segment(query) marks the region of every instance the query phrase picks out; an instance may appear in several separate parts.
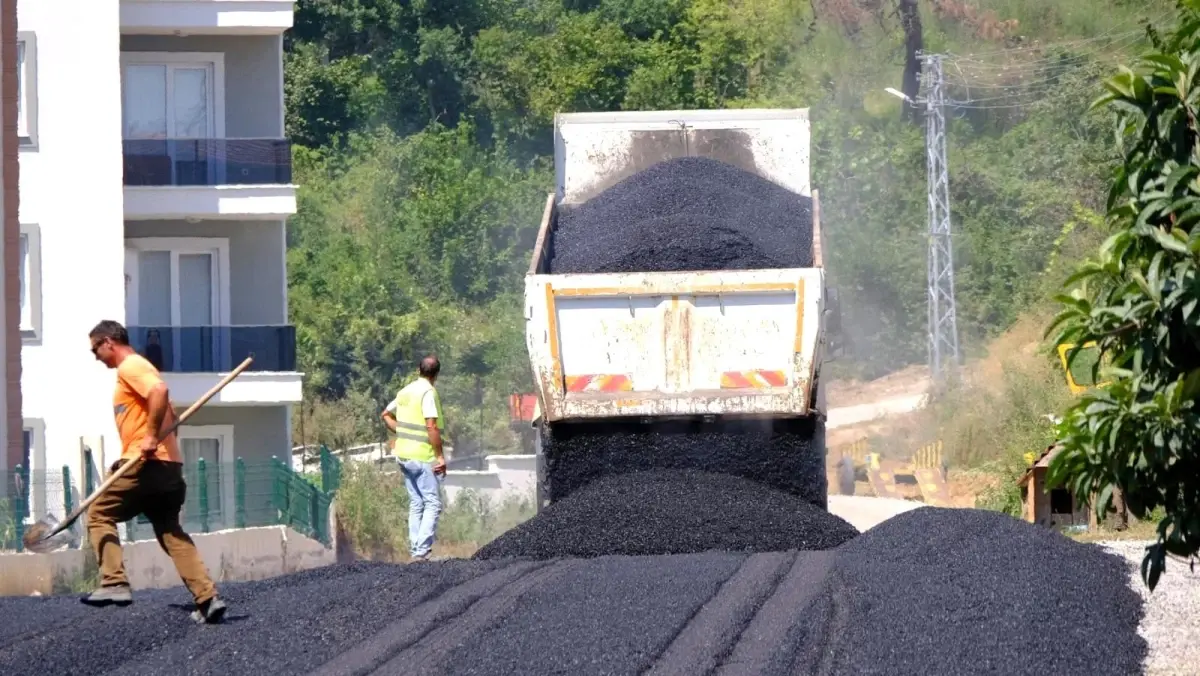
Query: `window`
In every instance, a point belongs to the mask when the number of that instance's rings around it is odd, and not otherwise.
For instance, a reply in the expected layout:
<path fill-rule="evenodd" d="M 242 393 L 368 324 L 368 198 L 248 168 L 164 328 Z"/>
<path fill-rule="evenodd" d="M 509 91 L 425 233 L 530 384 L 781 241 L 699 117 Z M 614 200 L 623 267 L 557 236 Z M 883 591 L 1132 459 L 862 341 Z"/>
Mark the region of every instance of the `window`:
<path fill-rule="evenodd" d="M 20 330 L 23 344 L 39 344 L 42 338 L 41 260 L 40 253 L 40 227 L 36 224 L 21 224 L 19 240 L 19 270 Z"/>
<path fill-rule="evenodd" d="M 123 138 L 127 140 L 153 139 L 176 139 L 181 141 L 163 146 L 172 167 L 173 185 L 199 180 L 194 172 L 216 173 L 223 164 L 206 161 L 212 153 L 208 143 L 187 143 L 188 140 L 220 138 L 224 136 L 224 112 L 223 53 L 169 53 L 125 52 L 122 56 L 122 100 Z M 204 181 L 218 181 L 222 176 L 206 176 Z"/>
<path fill-rule="evenodd" d="M 37 519 L 47 512 L 47 494 L 58 497 L 58 504 L 62 504 L 62 490 L 61 471 L 55 476 L 47 471 L 45 453 L 45 425 L 42 419 L 23 419 L 23 451 L 20 463 L 21 469 L 19 484 L 15 486 L 18 493 L 26 497 L 24 517 L 28 520 Z M 62 513 L 60 508 L 57 512 L 51 508 L 56 514 Z"/>
<path fill-rule="evenodd" d="M 233 425 L 213 425 L 208 426 L 187 426 L 179 430 L 180 449 L 184 457 L 185 477 L 188 486 L 182 519 L 186 529 L 199 530 L 202 523 L 200 492 L 199 460 L 203 459 L 205 463 L 205 486 L 207 491 L 208 519 L 209 530 L 234 527 L 236 505 L 233 445 Z"/>
<path fill-rule="evenodd" d="M 19 31 L 17 39 L 17 86 L 18 90 L 17 103 L 18 108 L 17 117 L 18 136 L 21 148 L 35 149 L 38 143 L 37 136 L 37 54 L 35 33 L 27 31 Z"/>
<path fill-rule="evenodd" d="M 199 331 L 191 327 L 229 326 L 230 322 L 229 248 L 227 238 L 137 238 L 126 240 L 126 322 L 137 330 L 129 336 L 135 346 L 154 346 L 156 356 L 164 361 L 156 366 L 167 371 L 215 372 L 228 361 L 229 343 L 227 331 Z"/>

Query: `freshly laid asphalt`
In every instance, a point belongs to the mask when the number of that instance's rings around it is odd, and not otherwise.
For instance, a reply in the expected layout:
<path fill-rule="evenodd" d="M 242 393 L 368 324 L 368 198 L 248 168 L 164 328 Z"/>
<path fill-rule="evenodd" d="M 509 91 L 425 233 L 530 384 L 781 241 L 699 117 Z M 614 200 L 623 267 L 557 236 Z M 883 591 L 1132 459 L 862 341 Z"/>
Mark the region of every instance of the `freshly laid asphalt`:
<path fill-rule="evenodd" d="M 0 674 L 532 674 L 973 674 L 1139 674 L 1147 646 L 1137 633 L 1142 601 L 1127 585 L 1129 572 L 1122 560 L 1102 550 L 996 513 L 927 507 L 899 515 L 834 549 L 806 552 L 689 554 L 526 560 L 452 561 L 398 565 L 362 563 L 327 567 L 260 582 L 219 585 L 232 607 L 224 625 L 198 626 L 189 619 L 190 601 L 183 589 L 137 591 L 134 606 L 91 609 L 74 596 L 0 599 Z"/>

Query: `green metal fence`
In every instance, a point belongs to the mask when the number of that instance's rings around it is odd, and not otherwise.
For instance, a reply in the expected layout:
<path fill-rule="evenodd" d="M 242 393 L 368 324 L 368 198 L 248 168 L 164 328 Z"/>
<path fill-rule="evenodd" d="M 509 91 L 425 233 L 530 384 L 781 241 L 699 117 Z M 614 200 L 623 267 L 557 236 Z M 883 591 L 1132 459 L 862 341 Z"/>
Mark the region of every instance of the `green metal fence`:
<path fill-rule="evenodd" d="M 231 462 L 206 462 L 203 458 L 184 466 L 187 493 L 181 516 L 185 530 L 196 534 L 228 529 L 272 525 L 286 525 L 327 545 L 332 542 L 329 526 L 329 512 L 334 493 L 340 484 L 341 461 L 322 448 L 320 487 L 292 469 L 285 460 L 275 456 L 265 459 L 234 458 Z M 48 512 L 61 518 L 95 490 L 102 478 L 90 453 L 84 453 L 84 477 L 75 477 L 68 466 L 53 470 L 31 472 L 20 467 L 1 475 L 3 491 L 0 495 L 0 550 L 22 550 L 21 539 L 29 521 Z M 126 540 L 154 538 L 152 525 L 142 514 L 126 523 Z M 73 527 L 72 532 L 84 532 Z"/>

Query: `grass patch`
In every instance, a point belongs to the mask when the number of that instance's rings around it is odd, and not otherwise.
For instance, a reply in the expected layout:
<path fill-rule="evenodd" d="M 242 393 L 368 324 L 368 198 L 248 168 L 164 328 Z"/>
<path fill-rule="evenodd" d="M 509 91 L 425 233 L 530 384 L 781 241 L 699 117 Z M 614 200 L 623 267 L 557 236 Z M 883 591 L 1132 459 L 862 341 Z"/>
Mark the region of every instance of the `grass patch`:
<path fill-rule="evenodd" d="M 1165 516 L 1165 510 L 1159 506 L 1145 520 L 1137 521 L 1130 515 L 1127 529 L 1121 530 L 1114 530 L 1109 523 L 1101 523 L 1097 529 L 1081 531 L 1064 531 L 1065 535 L 1081 542 L 1128 541 L 1152 541 L 1157 539 L 1157 529 L 1159 524 Z"/>
<path fill-rule="evenodd" d="M 408 532 L 408 494 L 399 471 L 385 471 L 368 463 L 348 463 L 344 468 L 337 499 L 338 516 L 358 558 L 391 562 L 409 561 Z M 536 513 L 533 499 L 510 498 L 499 505 L 468 490 L 458 495 L 456 500 L 445 507 L 439 519 L 433 554 L 437 556 L 467 557 L 499 535 L 532 517 Z"/>
<path fill-rule="evenodd" d="M 52 594 L 56 595 L 65 594 L 77 594 L 88 593 L 100 586 L 100 575 L 97 558 L 89 542 L 84 541 L 82 545 L 83 557 L 83 567 L 78 571 L 67 572 L 60 569 L 55 572 L 52 584 Z"/>

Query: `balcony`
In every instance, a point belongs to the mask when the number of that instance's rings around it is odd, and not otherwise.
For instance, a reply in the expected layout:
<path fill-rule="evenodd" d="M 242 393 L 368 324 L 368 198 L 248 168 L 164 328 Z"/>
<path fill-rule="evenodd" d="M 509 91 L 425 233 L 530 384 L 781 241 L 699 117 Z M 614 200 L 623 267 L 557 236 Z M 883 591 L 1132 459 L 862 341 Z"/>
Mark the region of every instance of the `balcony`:
<path fill-rule="evenodd" d="M 294 0 L 120 0 L 120 30 L 124 34 L 257 35 L 280 35 L 293 26 Z"/>
<path fill-rule="evenodd" d="M 193 218 L 214 219 L 252 219 L 275 220 L 285 219 L 296 211 L 295 188 L 292 181 L 290 140 L 282 139 L 258 139 L 194 138 L 190 139 L 127 139 L 123 142 L 125 200 L 125 217 L 131 220 Z"/>
<path fill-rule="evenodd" d="M 251 365 L 211 400 L 209 405 L 276 405 L 282 403 L 298 403 L 301 399 L 301 374 L 297 372 L 295 327 L 287 325 L 271 326 L 128 326 L 131 346 L 163 372 L 171 390 L 173 402 L 187 405 L 199 398 L 248 356 L 254 357 Z"/>

